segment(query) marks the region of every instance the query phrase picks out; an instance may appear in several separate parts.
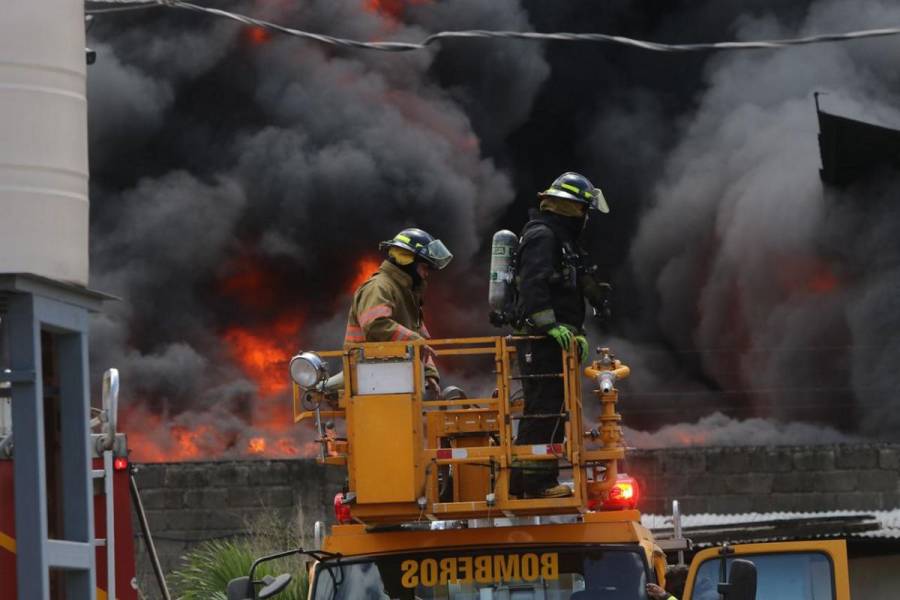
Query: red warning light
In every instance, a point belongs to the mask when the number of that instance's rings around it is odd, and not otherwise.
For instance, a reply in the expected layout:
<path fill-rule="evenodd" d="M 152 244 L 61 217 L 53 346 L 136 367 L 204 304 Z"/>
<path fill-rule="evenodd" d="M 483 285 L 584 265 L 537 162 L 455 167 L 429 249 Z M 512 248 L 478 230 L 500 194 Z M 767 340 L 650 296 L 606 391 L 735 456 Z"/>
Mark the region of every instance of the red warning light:
<path fill-rule="evenodd" d="M 636 507 L 639 497 L 639 487 L 636 480 L 624 474 L 618 474 L 616 482 L 610 490 L 608 498 L 603 502 L 602 509 L 607 510 L 632 509 Z"/>
<path fill-rule="evenodd" d="M 334 498 L 334 507 L 335 517 L 338 524 L 348 524 L 352 522 L 350 503 L 344 503 L 344 496 L 343 492 L 338 492 Z"/>
<path fill-rule="evenodd" d="M 128 465 L 128 459 L 124 457 L 116 457 L 113 462 L 113 466 L 114 470 L 118 471 L 127 469 Z"/>

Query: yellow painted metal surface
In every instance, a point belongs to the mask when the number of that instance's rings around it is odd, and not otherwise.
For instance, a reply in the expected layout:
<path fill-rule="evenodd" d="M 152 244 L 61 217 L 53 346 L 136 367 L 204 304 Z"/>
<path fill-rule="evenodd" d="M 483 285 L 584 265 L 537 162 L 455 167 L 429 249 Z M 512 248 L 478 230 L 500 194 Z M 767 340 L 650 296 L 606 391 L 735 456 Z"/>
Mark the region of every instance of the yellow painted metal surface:
<path fill-rule="evenodd" d="M 600 404 L 599 442 L 590 433 L 591 425 L 584 422 L 581 377 L 582 367 L 575 352 L 561 351 L 562 372 L 545 376 L 561 378 L 564 391 L 561 426 L 565 440 L 558 444 L 515 445 L 513 431 L 522 409 L 509 398 L 520 385 L 511 358 L 524 338 L 511 336 L 349 344 L 341 351 L 319 353 L 323 356 L 341 357 L 345 384 L 340 392 L 304 391 L 294 386 L 294 421 L 313 420 L 319 425 L 326 420 L 345 420 L 348 440 L 344 443 L 320 427 L 321 463 L 347 465 L 350 492 L 356 495 L 351 510 L 353 517 L 369 524 L 406 522 L 423 519 L 582 513 L 590 503 L 603 501 L 617 478 L 617 464 L 625 455 L 616 403 L 618 391 L 596 392 L 591 402 Z M 433 401 L 424 399 L 423 359 L 429 348 L 439 356 L 493 358 L 494 397 Z M 573 495 L 567 498 L 518 498 L 509 494 L 510 467 L 515 460 L 558 461 L 564 477 L 572 481 Z M 362 366 L 370 375 L 381 363 L 399 358 L 411 362 L 412 393 L 375 395 L 371 383 L 362 385 Z M 614 369 L 617 378 L 628 376 L 627 369 L 607 351 L 591 367 L 596 372 Z M 439 480 L 453 479 L 451 499 L 441 498 Z M 391 373 L 381 387 L 389 391 Z"/>
<path fill-rule="evenodd" d="M 16 553 L 16 543 L 15 539 L 8 535 L 0 532 L 0 547 L 9 551 L 9 552 Z"/>
<path fill-rule="evenodd" d="M 413 404 L 409 395 L 356 396 L 350 400 L 351 409 L 351 420 L 348 424 L 349 441 L 354 450 L 350 464 L 355 475 L 354 490 L 360 503 L 414 502 L 419 494 L 415 461 L 414 440 L 417 430 L 415 426 L 418 416 L 413 413 Z"/>
<path fill-rule="evenodd" d="M 627 378 L 630 374 L 630 367 L 620 365 L 610 371 L 614 374 L 616 379 L 622 379 Z M 585 367 L 584 372 L 585 376 L 590 379 L 594 379 L 603 371 L 595 365 Z"/>
<path fill-rule="evenodd" d="M 652 541 L 651 534 L 637 522 L 627 519 L 598 523 L 582 523 L 476 528 L 453 530 L 400 531 L 367 532 L 365 527 L 356 525 L 334 526 L 331 535 L 325 539 L 323 550 L 340 553 L 345 556 L 377 555 L 408 552 L 426 549 L 430 550 L 490 546 L 585 544 L 639 544 L 643 541 Z M 621 511 L 622 516 L 633 515 L 632 511 Z"/>
<path fill-rule="evenodd" d="M 454 497 L 462 501 L 482 501 L 490 492 L 490 483 L 484 472 L 487 466 L 476 464 L 459 464 L 453 475 Z M 474 437 L 470 436 L 455 439 L 452 444 L 452 448 L 469 448 L 489 445 L 489 438 L 485 436 Z"/>

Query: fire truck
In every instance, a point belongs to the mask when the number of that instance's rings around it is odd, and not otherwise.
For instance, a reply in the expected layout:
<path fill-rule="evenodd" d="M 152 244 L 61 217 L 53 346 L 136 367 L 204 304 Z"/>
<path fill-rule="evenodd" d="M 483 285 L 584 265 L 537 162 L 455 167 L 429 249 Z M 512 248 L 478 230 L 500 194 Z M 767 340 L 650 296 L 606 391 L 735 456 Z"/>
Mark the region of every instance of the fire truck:
<path fill-rule="evenodd" d="M 134 503 L 137 516 L 146 540 L 157 577 L 163 583 L 156 553 L 149 536 L 146 519 L 131 471 L 125 434 L 117 432 L 117 411 L 119 387 L 119 378 L 117 369 L 109 369 L 103 377 L 102 408 L 94 409 L 97 413 L 92 420 L 91 450 L 93 454 L 94 510 L 97 577 L 96 600 L 139 600 L 135 576 L 135 550 L 130 497 Z M 13 466 L 15 443 L 8 393 L 9 385 L 0 383 L 0 599 L 17 598 L 16 563 L 16 545 Z M 51 459 L 55 448 L 56 430 L 54 423 L 47 423 L 48 473 L 48 528 L 51 535 L 61 527 L 62 516 L 54 505 L 55 488 L 61 475 Z M 65 575 L 58 571 L 51 574 L 51 590 L 58 587 L 52 578 Z M 169 597 L 166 589 L 162 595 Z M 58 591 L 52 598 L 60 597 Z M 47 401 L 53 401 L 52 394 Z"/>
<path fill-rule="evenodd" d="M 625 473 L 626 447 L 621 428 L 617 384 L 631 372 L 609 349 L 601 348 L 592 364 L 580 366 L 576 352 L 562 351 L 562 372 L 529 376 L 560 378 L 565 392 L 558 418 L 566 438 L 559 444 L 515 445 L 516 423 L 528 418 L 516 397 L 523 375 L 517 374 L 515 356 L 526 336 L 491 337 L 349 344 L 339 351 L 298 353 L 291 361 L 294 422 L 314 422 L 322 463 L 346 468 L 346 485 L 334 499 L 336 523 L 326 535 L 317 523 L 317 550 L 311 551 L 309 600 L 394 599 L 502 600 L 575 599 L 645 600 L 647 583 L 665 586 L 667 556 L 689 548 L 686 539 L 658 540 L 641 524 L 639 483 Z M 755 599 L 844 600 L 850 598 L 845 541 L 812 541 L 737 545 L 703 550 L 693 557 L 681 600 Z M 494 390 L 467 397 L 458 388 L 438 399 L 426 399 L 423 375 L 424 356 L 435 354 L 442 363 L 463 358 L 481 361 Z M 556 461 L 570 478 L 571 496 L 559 498 L 516 497 L 509 493 L 511 465 L 516 461 Z M 587 377 L 593 392 L 582 394 L 582 377 Z"/>

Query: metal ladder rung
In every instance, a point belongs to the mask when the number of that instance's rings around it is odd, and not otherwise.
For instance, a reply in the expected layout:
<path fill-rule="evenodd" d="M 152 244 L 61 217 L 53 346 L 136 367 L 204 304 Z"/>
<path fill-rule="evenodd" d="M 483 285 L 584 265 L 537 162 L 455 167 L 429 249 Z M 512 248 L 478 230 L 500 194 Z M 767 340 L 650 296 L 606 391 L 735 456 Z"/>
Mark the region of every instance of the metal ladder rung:
<path fill-rule="evenodd" d="M 93 541 L 94 546 L 101 547 L 107 546 L 106 545 L 106 539 L 104 538 L 95 538 Z"/>
<path fill-rule="evenodd" d="M 95 479 L 103 479 L 105 476 L 105 471 L 102 469 L 92 469 L 92 478 Z"/>

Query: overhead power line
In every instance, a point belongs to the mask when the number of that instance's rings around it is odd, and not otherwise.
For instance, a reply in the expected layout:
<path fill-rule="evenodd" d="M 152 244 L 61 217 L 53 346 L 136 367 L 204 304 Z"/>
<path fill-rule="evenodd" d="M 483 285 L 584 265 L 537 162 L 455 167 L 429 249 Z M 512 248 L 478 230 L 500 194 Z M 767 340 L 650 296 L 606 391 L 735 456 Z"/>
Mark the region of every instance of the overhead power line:
<path fill-rule="evenodd" d="M 86 15 L 91 15 L 111 13 L 146 9 L 159 8 L 163 6 L 162 4 L 154 2 L 146 3 L 114 7 L 84 10 Z"/>
<path fill-rule="evenodd" d="M 268 21 L 211 7 L 204 6 L 181 0 L 159 0 L 149 3 L 144 0 L 90 0 L 96 4 L 125 4 L 142 6 L 159 5 L 205 13 L 301 38 L 339 47 L 397 52 L 421 50 L 442 40 L 455 39 L 513 39 L 535 41 L 587 42 L 617 44 L 657 52 L 678 52 L 761 49 L 775 49 L 801 45 L 830 42 L 840 42 L 861 39 L 900 35 L 900 27 L 862 30 L 831 34 L 825 34 L 785 39 L 682 44 L 666 44 L 620 36 L 598 33 L 569 33 L 561 32 L 551 33 L 485 30 L 442 31 L 429 35 L 420 42 L 368 42 L 314 33 L 281 25 Z"/>

